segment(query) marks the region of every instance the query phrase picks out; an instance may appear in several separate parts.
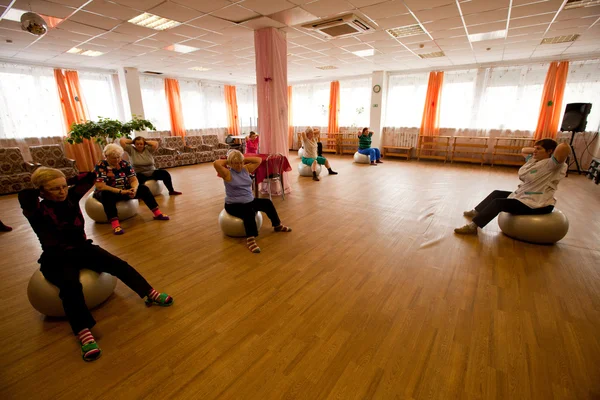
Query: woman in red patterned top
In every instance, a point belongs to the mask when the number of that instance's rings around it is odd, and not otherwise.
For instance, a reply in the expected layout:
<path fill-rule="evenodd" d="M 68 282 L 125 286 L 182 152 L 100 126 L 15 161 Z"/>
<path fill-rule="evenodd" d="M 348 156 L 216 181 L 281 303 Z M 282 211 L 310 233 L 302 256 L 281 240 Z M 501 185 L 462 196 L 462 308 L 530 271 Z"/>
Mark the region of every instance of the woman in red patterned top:
<path fill-rule="evenodd" d="M 154 215 L 154 219 L 159 220 L 169 220 L 169 217 L 161 212 L 156 201 L 149 188 L 144 185 L 140 185 L 136 177 L 134 170 L 129 163 L 121 159 L 124 150 L 119 145 L 113 144 L 108 144 L 104 150 L 105 160 L 101 160 L 95 167 L 96 179 L 94 197 L 102 203 L 105 212 L 115 235 L 122 235 L 124 231 L 120 225 L 118 218 L 116 204 L 119 201 L 124 201 L 132 199 L 142 199 Z"/>
<path fill-rule="evenodd" d="M 84 219 L 79 206 L 79 201 L 94 184 L 95 176 L 94 172 L 86 172 L 70 179 L 68 183 L 64 175 L 60 170 L 40 166 L 32 175 L 32 182 L 36 189 L 26 189 L 19 192 L 18 197 L 23 212 L 40 241 L 43 252 L 39 260 L 41 272 L 48 281 L 58 287 L 65 312 L 74 333 L 79 339 L 81 343 L 82 356 L 85 361 L 92 361 L 100 357 L 101 351 L 89 329 L 95 325 L 95 321 L 85 303 L 83 291 L 78 274 L 83 267 L 100 273 L 106 272 L 117 277 L 145 300 L 147 305 L 157 304 L 163 306 L 173 305 L 173 298 L 164 293 L 159 293 L 129 264 L 92 243 L 86 236 L 84 228 Z"/>

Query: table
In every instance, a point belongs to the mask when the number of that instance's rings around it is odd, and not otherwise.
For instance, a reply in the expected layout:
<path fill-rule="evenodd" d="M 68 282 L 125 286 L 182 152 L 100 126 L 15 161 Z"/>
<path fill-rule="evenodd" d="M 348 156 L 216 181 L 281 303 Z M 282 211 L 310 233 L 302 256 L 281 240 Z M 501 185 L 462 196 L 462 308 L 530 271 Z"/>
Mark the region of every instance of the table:
<path fill-rule="evenodd" d="M 245 143 L 247 136 L 237 135 L 239 136 L 231 136 L 232 139 L 234 139 L 234 143 L 239 144 L 241 145 L 242 153 L 245 153 L 245 147 L 246 147 Z"/>

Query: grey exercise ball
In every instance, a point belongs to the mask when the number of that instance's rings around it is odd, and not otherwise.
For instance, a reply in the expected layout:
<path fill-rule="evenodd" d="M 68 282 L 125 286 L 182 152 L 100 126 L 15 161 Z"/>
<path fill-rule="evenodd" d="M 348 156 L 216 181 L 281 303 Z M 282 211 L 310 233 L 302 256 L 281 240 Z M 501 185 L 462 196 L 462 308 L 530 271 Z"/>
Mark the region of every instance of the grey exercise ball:
<path fill-rule="evenodd" d="M 354 161 L 355 163 L 364 164 L 369 164 L 371 163 L 369 155 L 362 154 L 357 151 L 354 155 Z"/>
<path fill-rule="evenodd" d="M 165 188 L 165 187 L 162 181 L 153 180 L 149 180 L 144 183 L 144 185 L 148 187 L 153 195 L 155 197 L 162 194 Z"/>
<path fill-rule="evenodd" d="M 299 175 L 301 176 L 312 177 L 312 173 L 311 166 L 305 164 L 301 162 L 298 167 Z M 322 167 L 319 163 L 317 166 L 317 176 L 319 176 L 321 172 Z"/>
<path fill-rule="evenodd" d="M 298 157 L 302 158 L 303 156 L 304 158 L 305 151 L 303 147 L 301 147 L 298 151 Z"/>
<path fill-rule="evenodd" d="M 227 213 L 224 208 L 219 215 L 218 219 L 219 225 L 224 234 L 231 237 L 245 237 L 246 233 L 242 219 L 235 217 Z M 263 219 L 261 212 L 257 212 L 255 219 L 257 227 L 257 230 L 261 230 Z"/>
<path fill-rule="evenodd" d="M 566 215 L 556 208 L 551 213 L 538 215 L 513 215 L 505 212 L 501 212 L 498 218 L 498 224 L 503 233 L 512 238 L 527 242 L 539 244 L 550 244 L 555 243 L 562 239 L 568 232 L 569 224 Z"/>
<path fill-rule="evenodd" d="M 41 271 L 37 270 L 32 276 L 28 284 L 27 293 L 29 301 L 35 309 L 46 316 L 57 317 L 65 316 L 62 300 L 59 297 L 59 289 L 55 286 L 46 280 Z M 107 273 L 99 273 L 83 268 L 80 272 L 80 281 L 83 287 L 84 299 L 89 310 L 103 303 L 113 293 L 117 283 L 117 278 Z"/>
<path fill-rule="evenodd" d="M 101 203 L 93 197 L 93 191 L 87 198 L 85 204 L 85 210 L 88 216 L 97 223 L 108 223 L 108 220 Z M 139 201 L 136 199 L 126 200 L 117 202 L 117 211 L 119 220 L 124 220 L 133 217 L 138 213 L 139 205 Z"/>

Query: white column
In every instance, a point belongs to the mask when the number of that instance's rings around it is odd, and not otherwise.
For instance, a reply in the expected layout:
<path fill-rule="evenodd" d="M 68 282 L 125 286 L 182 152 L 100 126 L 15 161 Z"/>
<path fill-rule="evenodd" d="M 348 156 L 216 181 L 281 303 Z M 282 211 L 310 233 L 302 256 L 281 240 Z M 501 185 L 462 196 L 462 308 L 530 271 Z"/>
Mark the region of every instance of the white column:
<path fill-rule="evenodd" d="M 126 120 L 130 120 L 135 115 L 141 118 L 145 118 L 140 85 L 139 74 L 137 68 L 126 67 L 118 68 L 118 74 L 122 100 Z"/>
<path fill-rule="evenodd" d="M 372 73 L 371 92 L 370 125 L 370 130 L 374 132 L 372 139 L 372 147 L 376 147 L 381 148 L 383 143 L 382 134 L 383 126 L 385 118 L 385 102 L 387 95 L 387 85 L 388 81 L 387 77 L 388 75 L 386 71 L 375 71 Z M 377 84 L 381 89 L 377 94 L 373 89 Z"/>

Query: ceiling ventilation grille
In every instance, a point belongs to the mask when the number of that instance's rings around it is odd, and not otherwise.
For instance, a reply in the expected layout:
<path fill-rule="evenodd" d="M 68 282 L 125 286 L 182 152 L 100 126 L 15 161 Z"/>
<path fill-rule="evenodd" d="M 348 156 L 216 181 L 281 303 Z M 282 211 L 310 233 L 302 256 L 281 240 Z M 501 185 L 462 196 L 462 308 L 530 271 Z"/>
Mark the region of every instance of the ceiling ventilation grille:
<path fill-rule="evenodd" d="M 544 38 L 541 42 L 540 44 L 556 44 L 560 43 L 573 42 L 579 38 L 581 36 L 578 34 L 571 34 L 573 35 L 568 35 L 560 36 L 549 38 Z"/>
<path fill-rule="evenodd" d="M 423 59 L 436 58 L 440 57 L 444 57 L 445 55 L 443 51 L 439 51 L 439 52 L 426 53 L 422 54 L 418 54 L 419 57 Z"/>
<path fill-rule="evenodd" d="M 314 30 L 328 38 L 334 38 L 347 37 L 355 35 L 373 32 L 375 29 L 363 20 L 353 14 L 349 14 L 326 20 L 320 20 L 301 26 L 304 28 Z"/>
<path fill-rule="evenodd" d="M 425 33 L 421 26 L 417 24 L 412 25 L 388 29 L 386 31 L 389 35 L 395 38 L 400 38 L 423 34 Z"/>
<path fill-rule="evenodd" d="M 566 10 L 593 6 L 600 5 L 600 0 L 568 0 L 567 3 L 564 8 Z"/>
<path fill-rule="evenodd" d="M 320 66 L 315 68 L 323 70 L 328 70 L 339 69 L 335 66 Z"/>

